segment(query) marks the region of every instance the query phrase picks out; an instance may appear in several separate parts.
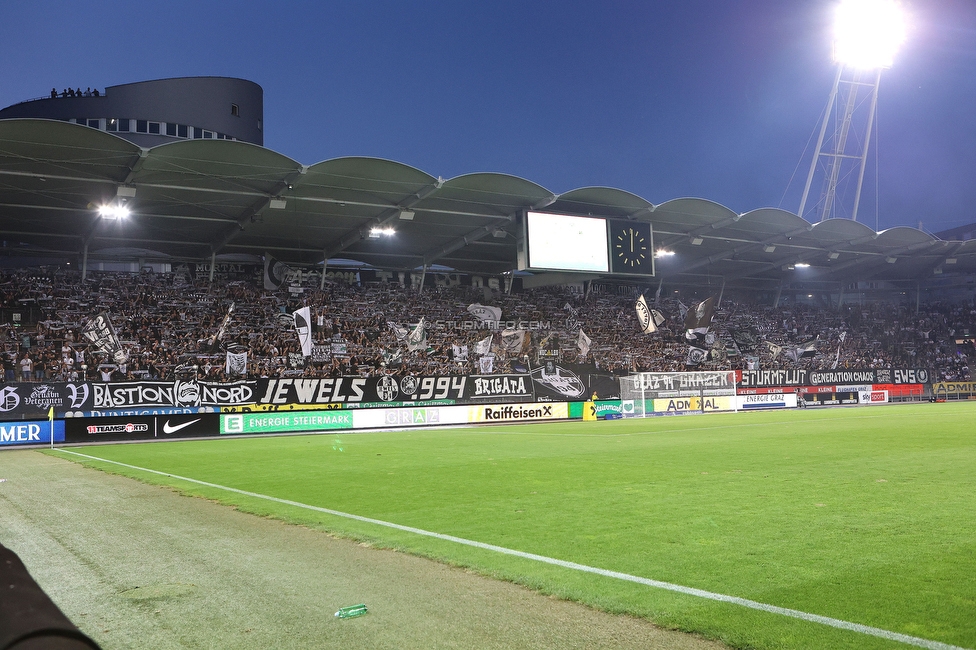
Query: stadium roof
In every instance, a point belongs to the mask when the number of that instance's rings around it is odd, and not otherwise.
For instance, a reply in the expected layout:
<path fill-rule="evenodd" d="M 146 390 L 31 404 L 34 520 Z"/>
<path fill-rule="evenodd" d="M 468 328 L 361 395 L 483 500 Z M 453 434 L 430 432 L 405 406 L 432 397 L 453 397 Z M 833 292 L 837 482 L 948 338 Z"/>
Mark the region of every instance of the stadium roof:
<path fill-rule="evenodd" d="M 703 278 L 723 279 L 746 287 L 804 278 L 841 282 L 869 279 L 925 280 L 943 273 L 976 272 L 976 241 L 942 241 L 916 229 L 900 227 L 878 233 L 860 223 L 838 219 L 812 224 L 787 211 L 764 208 L 741 214 L 702 198 L 680 198 L 655 205 L 634 194 L 612 188 L 588 187 L 557 194 L 529 180 L 500 173 L 474 173 L 444 180 L 404 164 L 375 158 L 343 157 L 307 166 L 264 147 L 229 140 L 186 140 L 146 149 L 109 133 L 70 123 L 33 119 L 0 120 L 0 236 L 5 242 L 3 254 L 75 258 L 86 249 L 92 258 L 200 261 L 270 255 L 293 264 L 313 266 L 325 259 L 342 258 L 385 269 L 406 270 L 435 265 L 467 272 L 499 274 L 516 269 L 516 215 L 525 209 L 650 221 L 657 249 L 675 253 L 657 260 L 658 277 L 669 283 L 700 284 Z M 113 222 L 98 216 L 98 205 L 126 200 L 132 216 Z M 393 226 L 395 237 L 370 238 L 371 228 Z"/>

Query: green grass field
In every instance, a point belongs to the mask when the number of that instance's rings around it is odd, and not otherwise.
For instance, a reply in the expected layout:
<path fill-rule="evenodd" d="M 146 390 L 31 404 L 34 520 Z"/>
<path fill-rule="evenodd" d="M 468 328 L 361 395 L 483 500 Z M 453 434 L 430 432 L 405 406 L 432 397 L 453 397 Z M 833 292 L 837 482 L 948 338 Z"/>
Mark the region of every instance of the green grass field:
<path fill-rule="evenodd" d="M 188 482 L 182 477 L 579 564 L 746 599 L 932 641 L 923 647 L 976 646 L 976 404 L 955 403 L 694 416 L 516 426 L 219 439 L 168 443 L 93 446 L 71 450 L 176 476 L 168 477 L 81 458 L 59 450 L 52 453 L 269 516 L 441 560 L 609 611 L 644 616 L 663 626 L 696 632 L 740 648 L 905 648 L 900 642 L 587 572 Z"/>

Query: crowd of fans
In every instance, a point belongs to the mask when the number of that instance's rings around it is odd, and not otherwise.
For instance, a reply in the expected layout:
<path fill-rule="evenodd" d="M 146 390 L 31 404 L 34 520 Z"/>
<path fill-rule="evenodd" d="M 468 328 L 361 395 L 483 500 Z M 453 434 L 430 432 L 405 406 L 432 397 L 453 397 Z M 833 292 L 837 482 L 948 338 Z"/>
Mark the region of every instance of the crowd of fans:
<path fill-rule="evenodd" d="M 90 97 L 92 96 L 97 97 L 101 95 L 97 88 L 93 90 L 89 87 L 83 92 L 80 87 L 76 90 L 69 88 L 63 89 L 59 95 L 58 91 L 53 87 L 50 94 L 50 98 L 55 99 L 61 97 L 61 98 L 74 97 Z"/>
<path fill-rule="evenodd" d="M 757 368 L 926 368 L 942 380 L 969 380 L 976 316 L 973 305 L 944 304 L 912 305 L 881 303 L 850 305 L 831 310 L 801 305 L 771 306 L 724 301 L 715 311 L 705 360 L 690 367 L 682 312 L 702 300 L 667 298 L 651 305 L 667 318 L 655 334 L 640 333 L 631 292 L 582 291 L 569 287 L 506 291 L 470 286 L 425 287 L 422 291 L 394 282 L 369 282 L 362 286 L 330 278 L 320 290 L 318 276 L 274 291 L 265 290 L 259 280 L 197 280 L 178 274 L 93 273 L 83 282 L 77 273 L 60 269 L 8 271 L 0 274 L 0 307 L 7 316 L 22 310 L 37 316 L 30 321 L 0 323 L 4 381 L 125 381 L 195 377 L 215 381 L 265 377 L 401 374 L 428 375 L 523 371 L 540 363 L 540 349 L 564 362 L 593 364 L 602 372 L 625 374 L 636 371 Z M 128 357 L 122 363 L 101 352 L 81 335 L 83 327 L 98 313 L 107 314 Z M 498 330 L 479 327 L 480 320 L 467 309 L 474 302 L 502 309 L 502 320 L 528 329 L 524 336 L 506 337 Z M 311 311 L 313 355 L 304 357 L 290 314 L 307 305 Z M 244 374 L 227 372 L 227 351 L 248 354 Z M 427 339 L 408 342 L 408 331 L 423 318 Z M 789 352 L 810 341 L 817 354 L 797 359 Z M 592 342 L 584 355 L 580 347 L 580 328 Z M 490 368 L 482 357 L 489 346 Z"/>

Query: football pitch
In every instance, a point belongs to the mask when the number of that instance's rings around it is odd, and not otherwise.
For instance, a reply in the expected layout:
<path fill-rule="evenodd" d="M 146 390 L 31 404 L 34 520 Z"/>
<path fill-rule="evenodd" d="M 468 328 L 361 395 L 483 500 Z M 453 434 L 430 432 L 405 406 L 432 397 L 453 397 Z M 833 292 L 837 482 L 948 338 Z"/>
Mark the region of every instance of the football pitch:
<path fill-rule="evenodd" d="M 588 422 L 223 439 L 63 448 L 49 453 L 150 483 L 163 484 L 252 513 L 427 557 L 610 612 L 643 617 L 665 627 L 694 632 L 738 648 L 976 648 L 976 403 L 953 403 L 743 413 Z"/>

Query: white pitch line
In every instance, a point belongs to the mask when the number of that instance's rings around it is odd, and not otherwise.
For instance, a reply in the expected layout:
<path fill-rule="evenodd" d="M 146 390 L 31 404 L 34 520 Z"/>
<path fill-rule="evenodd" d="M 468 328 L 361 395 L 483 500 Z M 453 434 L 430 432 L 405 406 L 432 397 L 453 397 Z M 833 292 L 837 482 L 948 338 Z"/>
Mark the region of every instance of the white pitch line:
<path fill-rule="evenodd" d="M 833 618 L 767 604 L 756 601 L 599 568 L 430 531 L 270 496 L 119 462 L 64 449 L 56 449 L 60 452 L 149 473 L 176 479 L 199 485 L 242 495 L 403 531 L 570 569 L 631 582 L 715 601 L 734 604 L 753 609 L 825 625 L 836 628 L 881 638 L 931 650 L 971 650 L 965 648 Z"/>

